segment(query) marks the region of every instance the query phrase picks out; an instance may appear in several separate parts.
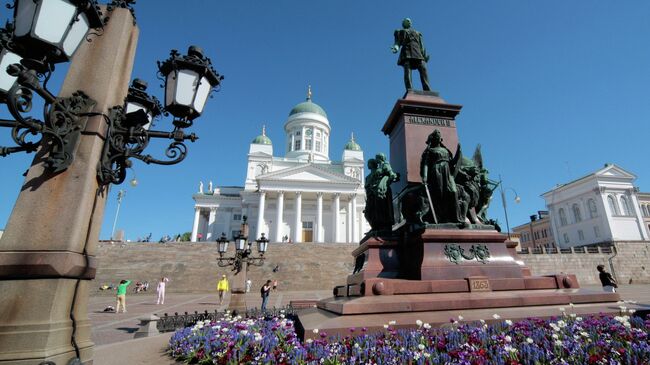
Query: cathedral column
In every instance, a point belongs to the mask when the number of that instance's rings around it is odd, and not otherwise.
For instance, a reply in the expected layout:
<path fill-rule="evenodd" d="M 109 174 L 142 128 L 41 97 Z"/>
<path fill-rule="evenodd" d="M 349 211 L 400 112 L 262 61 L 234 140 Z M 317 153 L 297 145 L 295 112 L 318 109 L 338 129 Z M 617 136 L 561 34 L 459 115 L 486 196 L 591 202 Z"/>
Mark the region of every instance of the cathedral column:
<path fill-rule="evenodd" d="M 259 195 L 259 203 L 256 235 L 252 238 L 256 239 L 261 236 L 262 231 L 263 233 L 264 223 L 265 200 L 265 198 L 266 192 L 260 190 Z"/>
<path fill-rule="evenodd" d="M 302 242 L 302 225 L 301 216 L 302 192 L 296 192 L 295 209 L 295 217 L 293 235 L 293 242 L 296 243 Z"/>
<path fill-rule="evenodd" d="M 347 203 L 346 214 L 346 242 L 348 243 L 352 242 L 352 219 L 351 221 L 352 213 L 352 202 L 350 198 Z"/>
<path fill-rule="evenodd" d="M 215 207 L 211 207 L 210 209 L 207 230 L 206 234 L 205 241 L 208 241 L 212 240 L 214 234 L 215 226 L 216 214 L 217 208 Z"/>
<path fill-rule="evenodd" d="M 197 240 L 198 231 L 200 215 L 200 210 L 202 210 L 198 207 L 195 207 L 195 213 L 192 231 L 191 238 L 191 242 L 196 242 Z"/>
<path fill-rule="evenodd" d="M 317 195 L 317 206 L 316 229 L 316 237 L 315 241 L 319 243 L 323 242 L 323 238 L 322 219 L 323 214 L 322 210 L 323 206 L 323 196 L 322 192 L 318 192 Z"/>
<path fill-rule="evenodd" d="M 277 242 L 282 242 L 282 235 L 281 237 L 282 232 L 281 231 L 283 219 L 283 208 L 284 194 L 283 190 L 278 192 L 277 203 L 277 214 L 276 219 L 275 236 L 274 241 Z"/>
<path fill-rule="evenodd" d="M 356 222 L 357 218 L 357 203 L 356 194 L 352 194 L 351 197 L 351 213 L 352 211 L 351 220 L 351 238 L 352 236 L 351 242 L 357 242 L 359 241 L 358 236 L 358 227 Z"/>
<path fill-rule="evenodd" d="M 339 240 L 340 217 L 340 196 L 339 192 L 334 194 L 334 199 L 332 212 L 333 216 L 333 242 L 337 243 Z"/>

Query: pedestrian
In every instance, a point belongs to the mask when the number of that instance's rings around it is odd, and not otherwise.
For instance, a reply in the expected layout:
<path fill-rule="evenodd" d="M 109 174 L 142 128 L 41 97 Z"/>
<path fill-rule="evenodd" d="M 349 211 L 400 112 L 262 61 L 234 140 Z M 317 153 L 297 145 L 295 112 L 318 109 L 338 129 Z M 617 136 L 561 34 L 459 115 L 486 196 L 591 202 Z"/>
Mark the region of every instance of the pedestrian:
<path fill-rule="evenodd" d="M 260 291 L 262 300 L 261 311 L 265 313 L 266 309 L 270 293 L 270 292 L 272 288 L 271 284 L 272 282 L 271 280 L 267 280 L 267 282 L 262 286 Z"/>
<path fill-rule="evenodd" d="M 122 306 L 123 312 L 124 313 L 126 313 L 126 303 L 125 298 L 128 285 L 130 285 L 131 281 L 129 280 L 121 280 L 119 286 L 118 284 L 117 293 L 117 302 L 115 310 L 115 314 L 119 313 L 120 305 Z"/>
<path fill-rule="evenodd" d="M 251 287 L 252 285 L 252 281 L 249 279 L 247 279 L 246 284 L 246 291 L 247 293 L 250 292 Z"/>
<path fill-rule="evenodd" d="M 603 287 L 604 292 L 610 292 L 615 293 L 618 286 L 617 287 L 617 282 L 610 273 L 606 272 L 603 264 L 597 266 L 597 269 L 599 273 L 599 278 Z"/>
<path fill-rule="evenodd" d="M 222 275 L 222 279 L 218 282 L 217 288 L 219 296 L 220 304 L 221 305 L 223 304 L 223 300 L 225 292 L 229 291 L 229 284 L 226 275 Z"/>
<path fill-rule="evenodd" d="M 158 283 L 157 288 L 158 297 L 157 300 L 157 305 L 160 304 L 164 304 L 164 299 L 165 295 L 166 283 L 170 280 L 166 277 L 162 277 Z"/>

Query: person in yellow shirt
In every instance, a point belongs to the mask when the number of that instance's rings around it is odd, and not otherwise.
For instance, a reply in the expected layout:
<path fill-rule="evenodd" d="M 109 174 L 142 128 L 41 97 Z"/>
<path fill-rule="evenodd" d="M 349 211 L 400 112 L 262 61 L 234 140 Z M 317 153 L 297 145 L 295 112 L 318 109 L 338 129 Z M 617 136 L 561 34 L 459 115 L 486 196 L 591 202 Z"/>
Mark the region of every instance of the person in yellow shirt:
<path fill-rule="evenodd" d="M 224 274 L 219 282 L 218 281 L 217 288 L 219 296 L 220 304 L 221 306 L 223 303 L 224 294 L 229 291 L 229 283 L 227 278 L 225 274 Z"/>

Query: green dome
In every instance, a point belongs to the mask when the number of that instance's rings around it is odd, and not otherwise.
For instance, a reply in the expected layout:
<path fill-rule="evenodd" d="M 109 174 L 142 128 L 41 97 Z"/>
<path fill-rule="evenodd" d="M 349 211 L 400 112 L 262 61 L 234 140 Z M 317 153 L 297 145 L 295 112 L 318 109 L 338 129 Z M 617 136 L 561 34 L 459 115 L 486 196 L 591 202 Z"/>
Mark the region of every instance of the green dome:
<path fill-rule="evenodd" d="M 356 151 L 360 151 L 362 150 L 359 144 L 356 143 L 354 139 L 354 137 L 352 134 L 350 141 L 345 145 L 344 149 L 347 150 Z"/>
<path fill-rule="evenodd" d="M 254 144 L 268 145 L 272 145 L 272 141 L 266 135 L 265 130 L 265 126 L 263 126 L 262 130 L 262 134 L 256 137 L 251 143 Z"/>
<path fill-rule="evenodd" d="M 307 101 L 298 104 L 290 111 L 289 116 L 300 113 L 308 112 L 318 114 L 323 116 L 327 118 L 326 112 L 317 104 L 308 99 Z"/>

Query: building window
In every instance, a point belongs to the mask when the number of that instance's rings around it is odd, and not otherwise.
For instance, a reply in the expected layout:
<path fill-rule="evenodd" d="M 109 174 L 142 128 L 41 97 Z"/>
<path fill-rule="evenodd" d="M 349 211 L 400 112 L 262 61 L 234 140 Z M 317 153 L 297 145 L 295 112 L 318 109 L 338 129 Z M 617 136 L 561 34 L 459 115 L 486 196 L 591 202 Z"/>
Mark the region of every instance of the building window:
<path fill-rule="evenodd" d="M 599 227 L 598 226 L 594 226 L 593 229 L 594 229 L 594 233 L 595 237 L 598 237 L 596 238 L 600 237 Z"/>
<path fill-rule="evenodd" d="M 596 218 L 597 216 L 597 208 L 594 199 L 589 199 L 587 205 L 588 205 L 589 215 L 591 219 Z"/>
<path fill-rule="evenodd" d="M 306 139 L 305 142 L 305 149 L 307 150 L 311 150 L 312 148 L 312 139 Z"/>
<path fill-rule="evenodd" d="M 620 215 L 619 212 L 618 206 L 615 199 L 612 195 L 608 195 L 607 199 L 611 212 L 612 215 Z"/>
<path fill-rule="evenodd" d="M 233 216 L 233 220 L 238 221 L 240 221 L 242 219 L 242 215 L 240 214 L 234 214 Z"/>
<path fill-rule="evenodd" d="M 565 212 L 563 208 L 560 208 L 559 211 L 560 222 L 561 226 L 565 226 L 567 225 L 567 221 Z"/>
<path fill-rule="evenodd" d="M 626 216 L 632 216 L 633 214 L 631 210 L 631 208 L 627 199 L 625 196 L 621 196 L 621 200 L 622 214 Z"/>
<path fill-rule="evenodd" d="M 582 230 L 578 230 L 578 236 L 580 241 L 583 241 L 584 239 L 584 234 Z"/>
<path fill-rule="evenodd" d="M 298 139 L 294 141 L 294 151 L 297 151 L 301 149 L 301 141 L 302 140 Z"/>
<path fill-rule="evenodd" d="M 572 209 L 575 223 L 581 222 L 581 213 L 578 204 L 573 204 Z"/>
<path fill-rule="evenodd" d="M 302 222 L 302 225 L 303 229 L 313 229 L 313 222 Z"/>
<path fill-rule="evenodd" d="M 642 205 L 643 215 L 645 217 L 646 217 L 650 216 L 650 212 L 648 210 L 648 206 L 646 205 Z"/>
<path fill-rule="evenodd" d="M 569 237 L 567 233 L 565 233 L 563 234 L 564 240 L 565 243 L 569 243 Z"/>
<path fill-rule="evenodd" d="M 316 141 L 315 144 L 316 153 L 317 152 L 321 152 L 321 143 L 320 141 Z"/>
<path fill-rule="evenodd" d="M 290 140 L 288 143 L 288 151 L 291 151 L 292 144 Z"/>
<path fill-rule="evenodd" d="M 301 130 L 300 132 L 299 130 L 295 132 L 296 137 L 297 136 L 300 136 L 301 134 Z"/>

